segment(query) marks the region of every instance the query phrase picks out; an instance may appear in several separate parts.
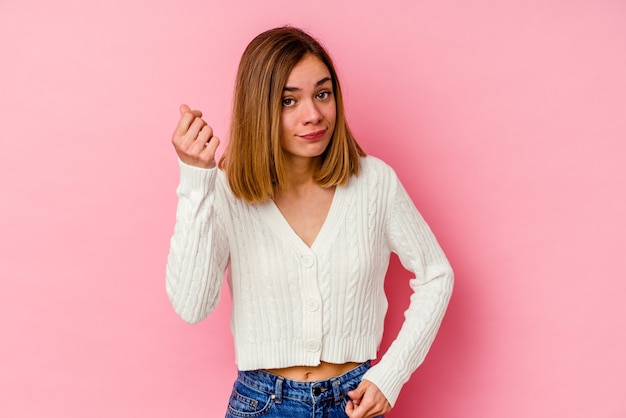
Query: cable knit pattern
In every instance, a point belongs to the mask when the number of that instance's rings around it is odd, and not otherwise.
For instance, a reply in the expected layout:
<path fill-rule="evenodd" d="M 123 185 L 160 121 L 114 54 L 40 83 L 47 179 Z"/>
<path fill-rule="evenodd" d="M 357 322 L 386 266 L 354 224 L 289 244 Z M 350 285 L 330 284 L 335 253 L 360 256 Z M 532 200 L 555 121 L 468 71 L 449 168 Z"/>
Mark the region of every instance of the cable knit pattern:
<path fill-rule="evenodd" d="M 337 188 L 327 218 L 314 243 L 309 247 L 298 237 L 272 201 L 252 206 L 233 197 L 223 172 L 218 169 L 199 169 L 180 163 L 181 178 L 178 190 L 179 203 L 166 274 L 166 288 L 174 309 L 186 322 L 195 323 L 206 317 L 216 306 L 224 277 L 228 280 L 232 298 L 231 328 L 234 336 L 237 366 L 241 370 L 279 368 L 300 365 L 316 366 L 322 361 L 333 363 L 362 362 L 375 358 L 382 338 L 384 319 L 387 310 L 384 283 L 391 251 L 397 253 L 403 265 L 416 276 L 408 282 L 412 292 L 402 328 L 389 349 L 364 378 L 374 382 L 393 406 L 402 386 L 423 360 L 434 339 L 451 295 L 453 279 L 452 270 L 436 240 L 391 168 L 375 157 L 362 157 L 362 172 L 345 186 Z"/>

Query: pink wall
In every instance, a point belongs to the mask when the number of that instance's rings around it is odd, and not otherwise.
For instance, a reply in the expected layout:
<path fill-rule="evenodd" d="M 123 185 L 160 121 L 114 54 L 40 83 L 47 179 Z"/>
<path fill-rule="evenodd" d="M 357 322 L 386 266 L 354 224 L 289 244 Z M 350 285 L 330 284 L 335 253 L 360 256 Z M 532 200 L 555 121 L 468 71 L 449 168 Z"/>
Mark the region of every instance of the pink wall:
<path fill-rule="evenodd" d="M 342 1 L 287 2 L 109 0 L 100 2 L 23 0 L 0 2 L 0 120 L 2 145 L 0 155 L 0 281 L 0 417 L 220 417 L 235 373 L 228 323 L 228 296 L 213 316 L 198 326 L 186 326 L 171 310 L 164 291 L 164 266 L 174 219 L 177 172 L 175 155 L 169 142 L 181 101 L 203 109 L 218 134 L 225 137 L 235 68 L 245 44 L 261 30 L 288 22 L 312 30 L 330 48 L 343 78 L 351 124 L 367 151 L 391 162 L 439 238 L 456 270 L 457 282 L 449 312 L 429 357 L 403 392 L 390 418 L 626 417 L 626 302 L 626 221 L 626 2 L 615 0 Z M 398 329 L 406 299 L 405 274 L 393 262 L 388 333 Z"/>

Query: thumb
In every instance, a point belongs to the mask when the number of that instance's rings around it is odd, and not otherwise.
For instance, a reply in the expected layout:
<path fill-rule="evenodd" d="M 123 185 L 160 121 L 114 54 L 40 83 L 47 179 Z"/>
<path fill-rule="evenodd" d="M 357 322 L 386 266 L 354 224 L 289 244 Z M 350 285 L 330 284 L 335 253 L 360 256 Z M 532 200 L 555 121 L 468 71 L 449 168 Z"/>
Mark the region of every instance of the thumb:
<path fill-rule="evenodd" d="M 187 112 L 191 112 L 192 113 L 194 117 L 202 117 L 202 112 L 199 110 L 192 110 L 188 105 L 184 104 L 183 103 L 180 107 L 180 113 L 181 115 Z"/>
<path fill-rule="evenodd" d="M 358 402 L 355 402 L 358 404 L 360 400 L 363 396 L 366 390 L 366 383 L 362 381 L 357 388 L 349 392 L 348 391 L 348 396 L 352 399 Z"/>

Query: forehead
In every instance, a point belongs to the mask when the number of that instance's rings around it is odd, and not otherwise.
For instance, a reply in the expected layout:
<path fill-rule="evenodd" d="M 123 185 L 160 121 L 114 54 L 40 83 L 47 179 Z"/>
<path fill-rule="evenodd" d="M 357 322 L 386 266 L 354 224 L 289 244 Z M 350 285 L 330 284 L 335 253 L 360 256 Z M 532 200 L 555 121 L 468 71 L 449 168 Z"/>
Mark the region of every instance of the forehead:
<path fill-rule="evenodd" d="M 327 66 L 317 57 L 311 54 L 307 54 L 293 67 L 287 79 L 286 86 L 291 87 L 306 87 L 310 85 L 314 86 L 318 84 L 319 81 L 326 78 L 330 79 L 330 72 Z"/>

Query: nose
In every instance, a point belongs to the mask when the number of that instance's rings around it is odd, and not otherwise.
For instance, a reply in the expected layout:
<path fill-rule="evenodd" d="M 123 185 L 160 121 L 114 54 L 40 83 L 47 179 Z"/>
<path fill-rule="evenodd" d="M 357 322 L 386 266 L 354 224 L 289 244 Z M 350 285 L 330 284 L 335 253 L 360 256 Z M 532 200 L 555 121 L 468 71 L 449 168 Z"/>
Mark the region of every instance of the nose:
<path fill-rule="evenodd" d="M 310 100 L 304 102 L 301 108 L 302 114 L 301 112 L 302 120 L 303 124 L 316 124 L 320 122 L 322 118 L 322 114 L 318 108 L 317 104 L 314 101 Z"/>

